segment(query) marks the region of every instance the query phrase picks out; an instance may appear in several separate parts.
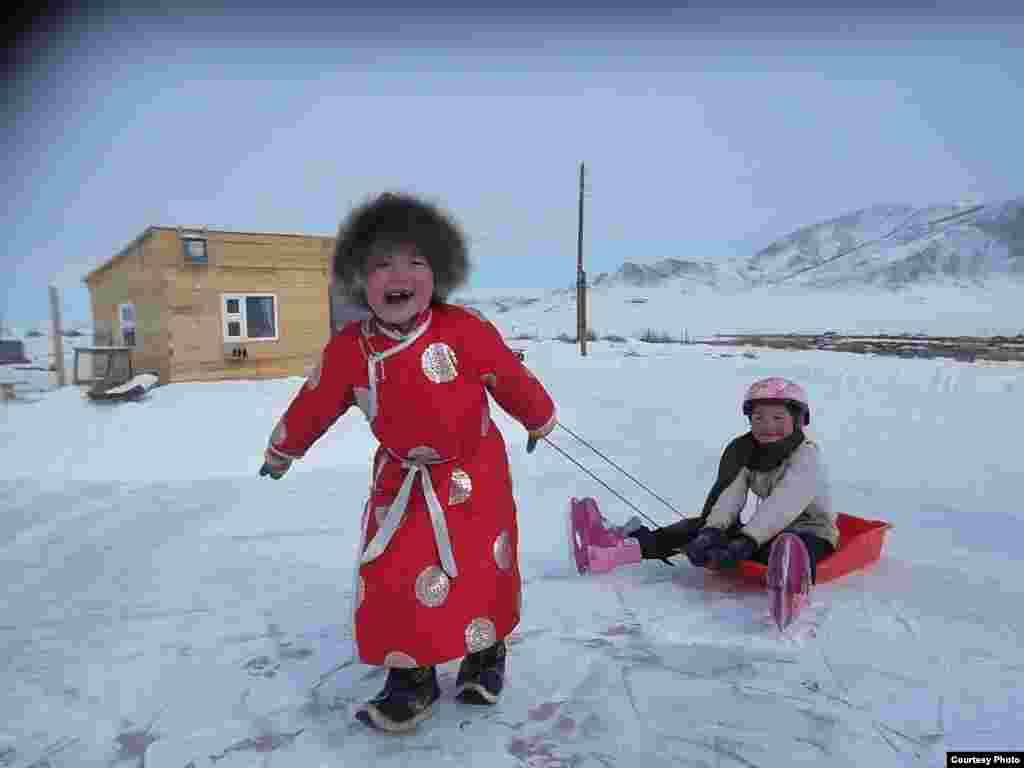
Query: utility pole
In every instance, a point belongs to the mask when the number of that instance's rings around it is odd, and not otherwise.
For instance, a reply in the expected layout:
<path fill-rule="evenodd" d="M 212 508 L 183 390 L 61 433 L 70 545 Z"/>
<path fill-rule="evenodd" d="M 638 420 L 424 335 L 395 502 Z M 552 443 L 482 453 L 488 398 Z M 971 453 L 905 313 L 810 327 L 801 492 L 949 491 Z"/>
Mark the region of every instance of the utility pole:
<path fill-rule="evenodd" d="M 54 353 L 58 387 L 66 386 L 62 338 L 62 334 L 59 298 L 56 286 L 52 285 L 49 288 Z"/>
<path fill-rule="evenodd" d="M 583 233 L 584 211 L 585 166 L 582 162 L 580 166 L 579 189 L 578 249 L 577 274 L 577 335 L 580 345 L 581 356 L 586 357 L 587 315 L 586 275 L 583 266 Z"/>

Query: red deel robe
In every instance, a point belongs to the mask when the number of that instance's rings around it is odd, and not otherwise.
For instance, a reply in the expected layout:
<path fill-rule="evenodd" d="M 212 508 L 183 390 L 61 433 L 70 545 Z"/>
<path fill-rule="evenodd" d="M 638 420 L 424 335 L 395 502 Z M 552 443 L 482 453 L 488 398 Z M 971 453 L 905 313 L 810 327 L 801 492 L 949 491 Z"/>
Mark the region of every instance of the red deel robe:
<path fill-rule="evenodd" d="M 534 436 L 548 433 L 555 422 L 555 405 L 545 389 L 504 342 L 496 328 L 476 312 L 454 305 L 434 304 L 414 331 L 403 337 L 381 328 L 373 319 L 351 323 L 327 343 L 320 364 L 287 409 L 271 436 L 271 451 L 297 459 L 352 405 L 360 407 L 381 445 L 374 456 L 370 497 L 364 509 L 362 552 L 356 583 L 354 626 L 359 657 L 366 664 L 405 667 L 438 664 L 487 647 L 508 634 L 519 623 L 521 607 L 517 520 L 504 438 L 490 419 L 487 392 Z"/>

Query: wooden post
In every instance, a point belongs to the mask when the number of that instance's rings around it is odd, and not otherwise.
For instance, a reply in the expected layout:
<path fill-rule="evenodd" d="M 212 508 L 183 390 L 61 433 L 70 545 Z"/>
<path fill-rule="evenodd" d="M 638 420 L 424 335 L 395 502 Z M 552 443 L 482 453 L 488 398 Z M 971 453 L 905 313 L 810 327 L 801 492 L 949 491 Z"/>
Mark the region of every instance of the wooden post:
<path fill-rule="evenodd" d="M 589 328 L 588 297 L 587 292 L 586 271 L 581 271 L 580 304 L 581 330 L 580 328 L 581 350 L 581 355 L 586 357 L 587 351 L 586 347 Z"/>
<path fill-rule="evenodd" d="M 585 165 L 580 163 L 579 194 L 578 243 L 578 257 L 577 270 L 578 274 L 577 287 L 577 335 L 580 346 L 581 356 L 586 356 L 587 314 L 586 309 L 586 278 L 583 266 L 583 233 L 584 211 Z"/>
<path fill-rule="evenodd" d="M 56 370 L 57 374 L 57 386 L 62 387 L 66 385 L 65 371 L 64 362 L 59 297 L 56 286 L 50 285 L 49 290 L 51 309 L 51 319 Z"/>

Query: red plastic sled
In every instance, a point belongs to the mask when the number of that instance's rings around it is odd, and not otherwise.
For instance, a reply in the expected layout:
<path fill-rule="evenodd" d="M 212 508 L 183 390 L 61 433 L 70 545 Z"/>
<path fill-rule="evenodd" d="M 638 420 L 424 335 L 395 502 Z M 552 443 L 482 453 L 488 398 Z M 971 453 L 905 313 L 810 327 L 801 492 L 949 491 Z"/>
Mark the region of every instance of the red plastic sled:
<path fill-rule="evenodd" d="M 836 519 L 840 537 L 838 550 L 817 563 L 816 572 L 816 583 L 822 584 L 868 566 L 879 559 L 884 542 L 885 534 L 893 526 L 886 521 L 866 519 L 840 513 Z M 763 563 L 748 560 L 739 562 L 737 573 L 743 579 L 765 584 L 768 567 Z"/>

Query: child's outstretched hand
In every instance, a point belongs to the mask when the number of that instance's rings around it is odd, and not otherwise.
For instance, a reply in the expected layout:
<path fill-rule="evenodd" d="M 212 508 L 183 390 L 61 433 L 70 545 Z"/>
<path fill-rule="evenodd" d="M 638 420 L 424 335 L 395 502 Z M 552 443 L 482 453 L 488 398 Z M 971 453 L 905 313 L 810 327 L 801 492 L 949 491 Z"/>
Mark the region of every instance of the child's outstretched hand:
<path fill-rule="evenodd" d="M 528 437 L 526 451 L 529 455 L 533 452 L 539 440 L 544 438 L 555 428 L 555 422 L 553 421 L 540 429 L 528 432 Z"/>
<path fill-rule="evenodd" d="M 271 452 L 267 450 L 264 456 L 264 462 L 259 472 L 259 476 L 264 476 L 269 475 L 276 480 L 281 478 L 287 472 L 291 465 L 291 461 Z"/>

